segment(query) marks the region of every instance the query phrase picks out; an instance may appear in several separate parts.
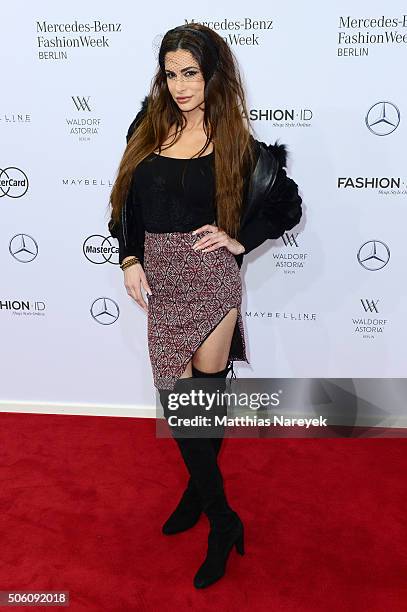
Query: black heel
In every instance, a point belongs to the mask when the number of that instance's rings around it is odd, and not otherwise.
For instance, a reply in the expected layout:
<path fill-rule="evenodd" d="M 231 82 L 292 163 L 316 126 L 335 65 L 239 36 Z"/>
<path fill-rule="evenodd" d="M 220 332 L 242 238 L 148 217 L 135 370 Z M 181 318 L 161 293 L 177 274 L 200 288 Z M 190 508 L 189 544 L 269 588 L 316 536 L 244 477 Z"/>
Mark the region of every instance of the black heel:
<path fill-rule="evenodd" d="M 234 545 L 241 556 L 244 554 L 243 534 L 243 525 L 240 519 L 236 513 L 232 511 L 232 515 L 229 519 L 229 527 L 223 526 L 220 530 L 216 525 L 212 525 L 208 538 L 208 545 L 206 558 L 198 570 L 194 578 L 194 586 L 197 588 L 205 588 L 222 578 L 225 573 L 228 559 Z"/>
<path fill-rule="evenodd" d="M 243 524 L 241 533 L 235 543 L 236 550 L 240 555 L 244 555 L 244 539 Z"/>

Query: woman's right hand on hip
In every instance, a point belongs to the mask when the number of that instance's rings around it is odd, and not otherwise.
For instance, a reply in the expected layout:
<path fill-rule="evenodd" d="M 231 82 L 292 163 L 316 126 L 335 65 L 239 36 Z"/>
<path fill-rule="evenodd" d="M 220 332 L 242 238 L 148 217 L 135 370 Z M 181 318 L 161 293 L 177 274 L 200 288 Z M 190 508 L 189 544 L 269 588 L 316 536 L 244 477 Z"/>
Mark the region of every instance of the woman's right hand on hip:
<path fill-rule="evenodd" d="M 141 293 L 141 285 L 150 296 L 152 293 L 146 278 L 144 270 L 140 263 L 137 263 L 124 270 L 124 282 L 127 292 L 142 308 L 146 312 L 148 311 L 148 307 Z"/>

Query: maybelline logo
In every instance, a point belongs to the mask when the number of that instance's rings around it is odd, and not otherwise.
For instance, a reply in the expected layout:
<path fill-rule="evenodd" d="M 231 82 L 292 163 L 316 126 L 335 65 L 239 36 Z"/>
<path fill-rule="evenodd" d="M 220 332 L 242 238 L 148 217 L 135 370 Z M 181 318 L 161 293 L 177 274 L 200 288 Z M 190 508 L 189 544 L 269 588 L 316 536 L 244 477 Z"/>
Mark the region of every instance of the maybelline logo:
<path fill-rule="evenodd" d="M 99 134 L 99 128 L 101 124 L 101 119 L 89 115 L 92 111 L 90 100 L 90 96 L 72 96 L 71 98 L 73 107 L 79 116 L 68 118 L 66 120 L 70 135 L 77 136 L 79 141 L 90 141 L 92 136 Z"/>
<path fill-rule="evenodd" d="M 20 262 L 25 263 L 30 262 L 36 258 L 38 253 L 38 245 L 34 238 L 27 234 L 17 234 L 10 240 L 9 247 L 9 251 L 13 258 Z"/>
<path fill-rule="evenodd" d="M 97 186 L 113 186 L 113 180 L 98 179 L 85 177 L 69 178 L 62 178 L 62 184 L 65 186 L 92 187 Z"/>
<path fill-rule="evenodd" d="M 388 264 L 390 257 L 390 251 L 388 246 L 383 242 L 379 240 L 371 240 L 364 243 L 360 248 L 357 255 L 357 259 L 361 266 L 367 270 L 372 271 L 376 271 L 384 267 Z"/>
<path fill-rule="evenodd" d="M 24 171 L 16 167 L 8 167 L 4 169 L 0 169 L 0 198 L 6 196 L 12 198 L 19 198 L 25 195 L 29 186 L 28 178 Z"/>
<path fill-rule="evenodd" d="M 366 114 L 365 121 L 367 128 L 374 134 L 380 136 L 385 136 L 390 134 L 396 130 L 400 122 L 400 112 L 398 108 L 394 103 L 387 101 L 380 101 L 372 105 Z"/>
<path fill-rule="evenodd" d="M 109 325 L 115 323 L 119 317 L 120 311 L 118 304 L 114 300 L 110 298 L 104 297 L 99 298 L 95 299 L 91 306 L 90 311 L 93 320 L 100 324 L 105 325 Z"/>
<path fill-rule="evenodd" d="M 117 264 L 119 263 L 119 249 L 117 245 L 117 240 L 110 236 L 106 237 L 104 235 L 92 235 L 85 239 L 83 246 L 83 252 L 88 261 L 95 264 L 102 264 L 106 263 Z"/>
<path fill-rule="evenodd" d="M 406 43 L 406 34 L 402 30 L 407 27 L 407 15 L 404 14 L 399 17 L 386 17 L 383 15 L 378 18 L 374 17 L 360 18 L 354 18 L 350 16 L 339 16 L 338 44 L 337 55 L 345 57 L 353 56 L 356 57 L 369 55 L 370 46 L 398 45 L 399 46 Z"/>
<path fill-rule="evenodd" d="M 36 21 L 36 33 L 37 31 L 36 43 L 38 50 L 38 58 L 41 60 L 67 60 L 69 57 L 68 50 L 77 49 L 91 50 L 93 53 L 100 49 L 111 48 L 111 37 L 105 34 L 114 34 L 122 32 L 122 24 L 117 22 L 106 23 L 99 20 L 95 20 L 87 22 L 78 22 L 76 19 L 74 22 L 62 23 L 50 23 L 46 21 Z"/>
<path fill-rule="evenodd" d="M 273 252 L 272 256 L 275 261 L 275 267 L 283 270 L 285 274 L 294 274 L 299 270 L 303 268 L 308 255 L 307 253 L 298 251 L 300 247 L 298 238 L 299 232 L 285 232 L 281 239 L 285 249 L 278 252 Z"/>
<path fill-rule="evenodd" d="M 270 19 L 254 19 L 246 16 L 245 18 L 233 20 L 226 18 L 213 21 L 205 21 L 192 19 L 190 20 L 184 19 L 185 25 L 189 23 L 199 23 L 212 29 L 225 39 L 230 46 L 260 46 L 260 38 L 257 32 L 273 31 L 274 21 Z"/>
<path fill-rule="evenodd" d="M 352 321 L 354 328 L 354 333 L 360 335 L 365 339 L 374 339 L 376 335 L 384 332 L 385 327 L 389 321 L 386 319 L 373 316 L 379 313 L 379 299 L 360 298 L 360 302 L 363 310 L 363 314 L 372 314 L 373 317 L 353 317 Z"/>
<path fill-rule="evenodd" d="M 21 300 L 15 299 L 11 300 L 5 300 L 0 298 L 0 311 L 10 313 L 14 315 L 37 316 L 45 316 L 45 311 L 46 305 L 44 301 Z"/>
<path fill-rule="evenodd" d="M 273 127 L 308 127 L 312 124 L 310 122 L 313 117 L 313 113 L 311 109 L 299 109 L 289 108 L 275 109 L 251 108 L 249 111 L 249 119 L 252 121 L 263 121 L 272 122 Z"/>
<path fill-rule="evenodd" d="M 0 113 L 0 121 L 4 124 L 26 124 L 31 122 L 31 117 L 29 114 L 17 113 Z"/>
<path fill-rule="evenodd" d="M 317 313 L 301 312 L 295 312 L 265 311 L 245 311 L 245 317 L 253 319 L 274 319 L 279 320 L 302 321 L 317 321 Z"/>

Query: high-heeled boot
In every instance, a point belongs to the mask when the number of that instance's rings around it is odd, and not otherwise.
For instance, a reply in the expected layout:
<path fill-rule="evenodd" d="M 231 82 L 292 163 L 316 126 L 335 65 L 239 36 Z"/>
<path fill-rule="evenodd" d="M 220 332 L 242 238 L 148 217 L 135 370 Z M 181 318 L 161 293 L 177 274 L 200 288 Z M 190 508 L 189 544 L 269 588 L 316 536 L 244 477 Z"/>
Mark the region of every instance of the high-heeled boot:
<path fill-rule="evenodd" d="M 224 495 L 220 495 L 205 506 L 204 510 L 208 517 L 210 524 L 206 557 L 196 573 L 193 581 L 196 588 L 205 588 L 211 585 L 224 576 L 229 555 L 234 545 L 240 555 L 244 555 L 244 529 L 242 521 L 235 511 L 230 508 Z"/>
<path fill-rule="evenodd" d="M 179 447 L 185 463 L 203 500 L 203 510 L 209 519 L 210 527 L 206 556 L 203 562 L 196 573 L 193 581 L 195 588 L 204 588 L 219 580 L 225 574 L 227 561 L 231 550 L 235 545 L 238 553 L 244 555 L 244 543 L 243 524 L 237 513 L 228 505 L 223 485 L 223 478 L 217 462 L 215 452 L 208 438 L 175 438 Z"/>
<path fill-rule="evenodd" d="M 162 528 L 162 533 L 166 535 L 173 535 L 189 529 L 195 525 L 198 521 L 202 512 L 202 500 L 191 476 L 190 476 L 186 487 L 177 506 L 165 523 Z M 192 365 L 193 377 L 204 377 L 206 376 L 219 379 L 217 387 L 220 391 L 224 391 L 226 384 L 226 376 L 230 369 L 230 366 L 216 373 L 203 373 Z M 216 455 L 218 455 L 222 444 L 223 437 L 211 438 L 210 439 Z M 165 406 L 164 414 L 167 418 L 168 412 L 167 407 L 165 403 L 168 396 L 168 390 L 160 390 L 160 397 L 162 405 Z M 179 390 L 180 383 L 177 382 L 174 390 Z"/>

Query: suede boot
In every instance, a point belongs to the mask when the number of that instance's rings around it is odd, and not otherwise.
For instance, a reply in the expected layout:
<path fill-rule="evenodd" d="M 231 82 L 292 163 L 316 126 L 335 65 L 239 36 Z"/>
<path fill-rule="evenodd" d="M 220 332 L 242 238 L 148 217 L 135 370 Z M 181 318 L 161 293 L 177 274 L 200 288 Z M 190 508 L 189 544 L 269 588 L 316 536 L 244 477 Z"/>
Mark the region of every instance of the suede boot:
<path fill-rule="evenodd" d="M 203 508 L 203 504 L 202 499 L 191 476 L 176 508 L 164 524 L 162 528 L 162 533 L 166 535 L 173 535 L 184 531 L 194 526 L 199 519 Z M 230 369 L 229 364 L 225 369 L 214 373 L 205 373 L 192 366 L 193 378 L 218 378 L 216 387 L 220 392 L 224 391 L 226 386 L 226 377 Z M 217 458 L 219 453 L 223 439 L 223 437 L 214 437 L 209 439 Z M 159 390 L 161 402 L 167 419 L 169 412 L 166 404 L 167 390 Z M 175 386 L 174 391 L 183 391 L 182 387 L 189 384 L 190 379 L 179 379 Z M 225 410 L 221 406 L 217 411 L 218 412 Z"/>

